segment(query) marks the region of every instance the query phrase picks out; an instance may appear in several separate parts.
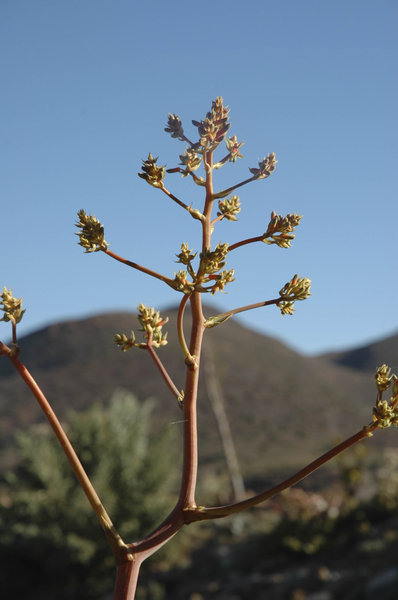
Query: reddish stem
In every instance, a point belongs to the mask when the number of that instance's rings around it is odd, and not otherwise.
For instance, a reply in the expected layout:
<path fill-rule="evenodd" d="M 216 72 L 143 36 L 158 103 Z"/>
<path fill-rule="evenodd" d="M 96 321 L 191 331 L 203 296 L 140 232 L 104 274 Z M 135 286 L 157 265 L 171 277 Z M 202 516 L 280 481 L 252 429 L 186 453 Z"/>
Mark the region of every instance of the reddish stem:
<path fill-rule="evenodd" d="M 257 303 L 255 303 L 241 307 L 236 308 L 221 314 L 217 315 L 216 318 L 229 317 L 242 312 L 270 305 L 277 304 L 282 301 L 283 297 L 278 297 L 278 298 L 266 301 L 262 301 Z"/>
<path fill-rule="evenodd" d="M 221 193 L 223 198 L 236 189 L 253 181 L 257 178 L 251 177 L 247 179 L 224 190 L 220 192 L 216 193 L 216 197 L 220 197 Z"/>
<path fill-rule="evenodd" d="M 161 186 L 160 189 L 170 198 L 180 206 L 186 210 L 190 211 L 189 210 L 189 206 L 179 199 L 173 194 L 163 186 Z"/>
<path fill-rule="evenodd" d="M 192 517 L 189 521 L 203 520 L 223 517 L 250 508 L 267 500 L 299 482 L 340 453 L 366 437 L 370 437 L 374 431 L 378 428 L 378 424 L 373 424 L 366 427 L 322 455 L 292 476 L 287 479 L 276 486 L 264 492 L 240 502 L 222 506 L 207 508 L 205 507 L 192 511 Z"/>
<path fill-rule="evenodd" d="M 166 369 L 154 349 L 151 340 L 148 340 L 147 349 L 154 362 L 162 376 L 166 384 L 169 389 L 179 402 L 180 407 L 182 408 L 181 399 L 182 401 L 182 395 L 175 385 Z"/>
<path fill-rule="evenodd" d="M 113 600 L 134 600 L 140 568 L 142 560 L 134 560 L 124 562 L 118 565 L 117 566 L 116 580 L 115 584 Z"/>
<path fill-rule="evenodd" d="M 231 245 L 228 248 L 228 252 L 230 252 L 235 249 L 244 245 L 256 242 L 263 241 L 265 237 L 264 234 L 263 235 L 250 238 L 241 241 Z"/>
<path fill-rule="evenodd" d="M 116 260 L 124 264 L 142 272 L 158 279 L 173 287 L 173 280 L 162 275 L 148 268 L 142 266 L 137 263 L 128 260 L 122 257 L 107 248 L 102 250 L 106 254 Z"/>
<path fill-rule="evenodd" d="M 197 395 L 199 375 L 199 366 L 205 319 L 203 315 L 201 303 L 201 297 L 199 293 L 195 292 L 190 296 L 190 300 L 192 315 L 192 324 L 191 337 L 189 351 L 195 362 L 187 365 L 186 383 L 184 393 L 184 429 L 183 452 L 183 466 L 181 484 L 178 505 L 183 509 L 189 507 L 196 506 L 195 497 L 195 492 L 197 476 L 198 451 L 197 420 Z"/>

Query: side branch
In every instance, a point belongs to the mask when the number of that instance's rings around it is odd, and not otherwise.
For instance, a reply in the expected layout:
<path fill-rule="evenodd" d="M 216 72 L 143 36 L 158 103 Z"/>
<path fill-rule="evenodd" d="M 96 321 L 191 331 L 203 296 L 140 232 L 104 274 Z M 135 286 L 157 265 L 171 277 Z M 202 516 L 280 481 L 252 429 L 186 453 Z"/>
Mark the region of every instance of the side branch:
<path fill-rule="evenodd" d="M 220 199 L 225 197 L 233 191 L 240 187 L 249 183 L 253 181 L 257 180 L 257 178 L 253 176 L 232 186 L 226 189 L 214 194 L 214 198 L 216 199 Z"/>
<path fill-rule="evenodd" d="M 252 181 L 263 179 L 269 177 L 275 169 L 277 161 L 274 153 L 269 153 L 263 160 L 259 162 L 258 168 L 249 168 L 250 172 L 251 172 L 253 176 L 231 187 L 216 194 L 214 198 L 223 198 L 231 192 L 240 187 Z"/>
<path fill-rule="evenodd" d="M 240 502 L 217 507 L 199 507 L 190 511 L 189 523 L 199 520 L 204 520 L 220 518 L 236 513 L 257 505 L 269 499 L 302 480 L 330 460 L 345 450 L 366 437 L 371 437 L 374 431 L 379 427 L 376 423 L 365 427 L 312 462 L 292 476 L 276 486 L 266 491 L 255 496 Z"/>
<path fill-rule="evenodd" d="M 205 325 L 206 328 L 210 328 L 215 326 L 224 322 L 234 315 L 242 312 L 262 307 L 276 304 L 280 303 L 283 299 L 280 295 L 279 297 L 271 300 L 255 303 L 241 307 L 236 308 L 207 319 L 206 318 Z"/>
<path fill-rule="evenodd" d="M 204 218 L 200 211 L 196 209 L 193 209 L 192 206 L 189 206 L 182 201 L 173 194 L 162 185 L 158 188 L 160 189 L 169 197 L 180 206 L 189 212 L 192 217 L 198 220 L 199 220 L 203 221 Z"/>
<path fill-rule="evenodd" d="M 142 266 L 134 262 L 128 260 L 118 255 L 107 248 L 105 249 L 101 249 L 105 254 L 127 266 L 131 267 L 144 273 L 149 275 L 162 281 L 168 285 L 174 288 L 173 280 L 158 273 L 148 268 Z"/>
<path fill-rule="evenodd" d="M 195 367 L 195 357 L 191 355 L 185 339 L 183 328 L 183 318 L 185 310 L 186 305 L 190 297 L 190 294 L 185 294 L 182 299 L 180 303 L 177 318 L 177 330 L 179 342 L 183 352 L 185 363 L 189 366 Z"/>
<path fill-rule="evenodd" d="M 158 356 L 150 340 L 148 340 L 146 347 L 151 357 L 155 363 L 165 382 L 167 386 L 177 400 L 180 408 L 183 409 L 183 392 L 179 391 L 172 380 L 165 367 Z"/>
<path fill-rule="evenodd" d="M 262 235 L 258 236 L 257 236 L 243 240 L 234 244 L 229 245 L 228 250 L 229 252 L 239 247 L 243 246 L 247 244 L 263 241 L 264 241 L 265 234 Z"/>
<path fill-rule="evenodd" d="M 168 190 L 163 185 L 158 189 L 160 189 L 170 198 L 180 206 L 186 210 L 190 211 L 189 210 L 189 206 L 179 199 Z"/>

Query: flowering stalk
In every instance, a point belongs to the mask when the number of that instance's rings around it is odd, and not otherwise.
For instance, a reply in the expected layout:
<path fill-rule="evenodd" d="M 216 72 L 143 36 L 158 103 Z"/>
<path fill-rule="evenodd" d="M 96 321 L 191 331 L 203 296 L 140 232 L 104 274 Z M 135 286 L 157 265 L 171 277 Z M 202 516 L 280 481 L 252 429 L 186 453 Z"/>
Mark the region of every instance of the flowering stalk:
<path fill-rule="evenodd" d="M 258 163 L 258 167 L 250 168 L 251 177 L 219 192 L 214 191 L 213 175 L 216 170 L 243 157 L 240 152 L 242 144 L 236 136 L 226 137 L 230 128 L 228 107 L 224 106 L 222 98 L 218 96 L 203 120 L 191 122 L 197 129 L 197 139 L 193 142 L 186 135 L 178 116 L 170 114 L 166 130 L 172 137 L 189 145 L 180 156 L 180 166 L 169 169 L 156 163 L 158 159 L 149 154 L 138 175 L 152 187 L 159 189 L 201 223 L 201 249 L 199 253 L 191 251 L 186 243 L 181 244 L 181 250 L 176 256 L 184 268 L 175 273 L 174 280 L 120 256 L 110 250 L 104 236 L 104 227 L 97 218 L 80 209 L 77 223 L 79 243 L 87 253 L 102 252 L 114 259 L 145 274 L 158 279 L 182 294 L 177 317 L 177 334 L 186 373 L 184 389 L 179 392 L 155 350 L 167 345 L 167 333 L 162 332 L 167 320 L 157 311 L 142 304 L 138 305 L 138 318 L 142 339 L 138 341 L 134 331 L 116 334 L 113 341 L 124 352 L 133 348 L 146 350 L 159 371 L 167 387 L 177 399 L 183 414 L 182 466 L 180 487 L 174 508 L 161 524 L 145 537 L 127 544 L 120 538 L 49 403 L 33 378 L 18 357 L 19 349 L 17 342 L 16 328 L 23 315 L 22 300 L 13 297 L 11 290 L 4 288 L 2 296 L 3 321 L 11 321 L 13 343 L 11 348 L 0 342 L 0 353 L 10 360 L 41 406 L 107 536 L 115 557 L 117 568 L 114 600 L 134 600 L 141 563 L 166 543 L 185 525 L 195 521 L 216 519 L 247 509 L 265 501 L 298 482 L 341 452 L 373 434 L 374 430 L 398 425 L 398 379 L 385 364 L 376 373 L 377 396 L 371 423 L 278 485 L 252 497 L 235 503 L 217 507 L 198 506 L 196 500 L 198 461 L 197 405 L 202 345 L 206 329 L 223 324 L 236 314 L 264 306 L 276 305 L 283 315 L 293 315 L 295 302 L 307 299 L 310 295 L 311 282 L 308 278 L 295 275 L 281 288 L 276 298 L 245 305 L 208 318 L 203 315 L 202 294 L 207 293 L 215 294 L 234 281 L 234 268 L 224 269 L 232 252 L 243 246 L 260 241 L 283 248 L 290 247 L 301 218 L 297 213 L 282 216 L 273 211 L 265 233 L 231 244 L 220 242 L 212 249 L 212 234 L 215 226 L 220 220 L 236 221 L 241 208 L 239 197 L 227 195 L 253 181 L 267 178 L 274 172 L 277 163 L 275 154 L 271 153 Z M 206 192 L 202 212 L 179 199 L 165 187 L 164 181 L 168 173 L 180 173 L 183 178 L 188 176 Z M 189 341 L 184 337 L 184 315 L 189 306 L 192 319 Z M 213 156 L 222 142 L 226 142 L 227 152 L 218 162 Z M 388 401 L 383 396 L 391 386 L 392 394 Z M 218 213 L 213 215 L 214 201 L 218 199 Z M 204 170 L 203 178 L 195 173 L 201 166 Z"/>

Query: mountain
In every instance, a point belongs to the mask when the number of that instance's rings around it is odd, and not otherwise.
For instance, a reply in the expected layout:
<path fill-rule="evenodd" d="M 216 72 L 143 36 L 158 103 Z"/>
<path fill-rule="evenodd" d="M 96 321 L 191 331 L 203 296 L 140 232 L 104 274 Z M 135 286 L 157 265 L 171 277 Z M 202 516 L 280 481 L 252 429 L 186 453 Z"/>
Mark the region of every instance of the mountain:
<path fill-rule="evenodd" d="M 292 468 L 302 466 L 343 437 L 354 433 L 370 421 L 375 394 L 373 378 L 359 361 L 355 368 L 348 369 L 336 356 L 305 357 L 275 339 L 252 331 L 231 320 L 206 332 L 203 359 L 213 355 L 218 379 L 223 389 L 226 408 L 243 473 L 253 480 L 270 476 L 276 472 L 290 473 Z M 117 387 L 129 388 L 142 402 L 150 396 L 157 399 L 154 421 L 154 434 L 161 428 L 174 427 L 181 430 L 181 412 L 147 352 L 134 348 L 124 354 L 113 343 L 113 334 L 140 330 L 134 313 L 110 313 L 79 320 L 56 323 L 20 339 L 21 358 L 44 391 L 60 419 L 65 420 L 70 409 L 81 410 L 94 402 L 107 403 Z M 12 439 L 15 432 L 34 423 L 42 422 L 44 418 L 35 400 L 7 359 L 0 361 L 0 446 L 3 464 L 12 462 Z M 224 470 L 223 454 L 208 394 L 203 369 L 199 392 L 200 463 L 204 469 L 209 465 L 218 473 Z M 184 364 L 176 333 L 176 309 L 163 312 L 171 319 L 164 329 L 168 331 L 168 346 L 158 349 L 158 354 L 170 373 L 178 389 L 184 388 Z M 386 431 L 374 436 L 372 444 L 391 445 L 397 443 L 396 431 Z M 380 364 L 389 360 L 387 355 L 376 362 Z M 184 326 L 188 335 L 189 319 Z"/>
<path fill-rule="evenodd" d="M 384 363 L 388 364 L 394 370 L 398 371 L 398 333 L 370 344 L 344 351 L 330 353 L 323 355 L 323 357 L 337 364 L 365 372 L 374 373 L 376 368 Z"/>

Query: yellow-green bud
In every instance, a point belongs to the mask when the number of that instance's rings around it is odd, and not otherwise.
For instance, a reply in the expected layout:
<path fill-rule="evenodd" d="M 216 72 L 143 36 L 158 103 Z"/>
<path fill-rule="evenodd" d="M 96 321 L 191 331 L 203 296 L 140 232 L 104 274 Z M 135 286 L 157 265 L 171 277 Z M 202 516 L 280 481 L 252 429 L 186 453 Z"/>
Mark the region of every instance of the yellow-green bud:
<path fill-rule="evenodd" d="M 226 144 L 229 152 L 229 162 L 235 162 L 239 158 L 243 158 L 243 156 L 239 151 L 239 149 L 245 144 L 242 142 L 238 142 L 236 135 L 233 136 L 225 139 Z"/>
<path fill-rule="evenodd" d="M 233 221 L 237 221 L 236 215 L 240 212 L 241 208 L 239 197 L 234 195 L 227 199 L 223 200 L 219 200 L 218 206 L 219 208 L 218 216 L 222 215 L 227 219 Z"/>
<path fill-rule="evenodd" d="M 143 161 L 142 172 L 138 173 L 139 177 L 143 178 L 149 184 L 154 187 L 163 187 L 163 180 L 165 176 L 165 166 L 160 167 L 156 164 L 158 157 L 155 158 L 149 153 L 147 160 Z"/>
<path fill-rule="evenodd" d="M 6 322 L 11 321 L 14 325 L 20 322 L 25 312 L 22 308 L 22 298 L 15 298 L 12 294 L 12 289 L 8 290 L 5 286 L 1 295 L 0 295 L 2 307 L 0 309 L 4 314 L 0 321 L 4 321 Z"/>
<path fill-rule="evenodd" d="M 267 230 L 264 234 L 263 241 L 268 244 L 276 244 L 280 247 L 287 248 L 291 246 L 291 242 L 296 236 L 292 233 L 294 229 L 299 223 L 302 217 L 294 213 L 293 215 L 289 213 L 284 217 L 273 212 L 272 211 L 270 221 Z"/>
<path fill-rule="evenodd" d="M 282 299 L 288 301 L 302 300 L 307 299 L 310 295 L 311 280 L 308 278 L 299 278 L 297 273 L 290 281 L 286 283 L 279 293 Z"/>
<path fill-rule="evenodd" d="M 377 370 L 375 374 L 376 385 L 378 390 L 382 392 L 388 389 L 392 382 L 391 369 L 386 364 L 382 364 Z"/>
<path fill-rule="evenodd" d="M 92 215 L 87 215 L 82 208 L 78 213 L 78 217 L 79 219 L 75 226 L 81 230 L 81 231 L 76 234 L 79 238 L 79 244 L 85 249 L 86 253 L 95 252 L 108 249 L 108 245 L 104 238 L 104 228 L 100 221 Z"/>

